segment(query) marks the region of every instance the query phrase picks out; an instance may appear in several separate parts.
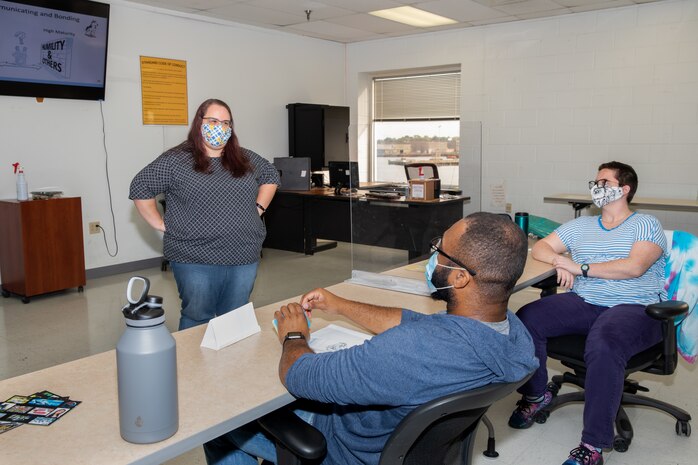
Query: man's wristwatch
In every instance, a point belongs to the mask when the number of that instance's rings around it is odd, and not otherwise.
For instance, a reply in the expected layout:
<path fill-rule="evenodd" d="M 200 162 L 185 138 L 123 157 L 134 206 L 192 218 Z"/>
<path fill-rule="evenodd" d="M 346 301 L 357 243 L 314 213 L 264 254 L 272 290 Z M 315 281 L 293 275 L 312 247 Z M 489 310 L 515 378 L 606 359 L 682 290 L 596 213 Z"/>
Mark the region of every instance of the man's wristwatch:
<path fill-rule="evenodd" d="M 283 342 L 284 346 L 286 342 L 290 340 L 298 340 L 300 339 L 305 340 L 305 337 L 302 332 L 294 331 L 286 334 L 286 335 Z"/>
<path fill-rule="evenodd" d="M 588 278 L 589 265 L 587 264 L 582 264 L 581 266 L 582 276 L 586 278 L 587 276 Z"/>

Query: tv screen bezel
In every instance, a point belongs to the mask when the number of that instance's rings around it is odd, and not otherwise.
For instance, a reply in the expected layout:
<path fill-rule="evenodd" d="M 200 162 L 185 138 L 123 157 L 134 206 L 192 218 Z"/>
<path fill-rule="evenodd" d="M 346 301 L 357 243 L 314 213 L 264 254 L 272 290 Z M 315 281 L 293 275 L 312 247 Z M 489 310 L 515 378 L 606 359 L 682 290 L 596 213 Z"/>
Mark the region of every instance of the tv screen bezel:
<path fill-rule="evenodd" d="M 27 6 L 31 6 L 82 14 L 89 14 L 106 19 L 107 27 L 104 50 L 104 66 L 102 83 L 100 87 L 25 82 L 8 80 L 0 80 L 0 95 L 10 96 L 88 100 L 104 100 L 105 96 L 110 10 L 110 4 L 87 0 L 4 0 L 8 2 Z"/>

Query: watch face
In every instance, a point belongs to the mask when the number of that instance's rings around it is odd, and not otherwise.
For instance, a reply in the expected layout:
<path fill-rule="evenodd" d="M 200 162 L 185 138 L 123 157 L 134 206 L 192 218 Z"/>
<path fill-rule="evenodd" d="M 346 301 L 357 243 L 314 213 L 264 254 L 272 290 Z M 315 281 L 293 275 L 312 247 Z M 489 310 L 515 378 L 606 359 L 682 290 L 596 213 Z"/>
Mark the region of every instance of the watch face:
<path fill-rule="evenodd" d="M 285 336 L 285 340 L 296 339 L 305 339 L 304 335 L 300 332 L 295 331 L 297 332 L 290 332 Z"/>

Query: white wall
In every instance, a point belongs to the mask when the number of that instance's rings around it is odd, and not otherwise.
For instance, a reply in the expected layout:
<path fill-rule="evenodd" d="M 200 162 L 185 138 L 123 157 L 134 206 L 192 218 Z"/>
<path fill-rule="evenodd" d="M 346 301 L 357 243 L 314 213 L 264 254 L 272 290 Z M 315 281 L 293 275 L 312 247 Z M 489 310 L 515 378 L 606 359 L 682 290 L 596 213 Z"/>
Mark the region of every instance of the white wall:
<path fill-rule="evenodd" d="M 558 193 L 586 193 L 586 181 L 594 178 L 598 164 L 615 159 L 633 165 L 640 178 L 639 196 L 696 199 L 698 192 L 698 0 L 670 1 L 549 18 L 352 44 L 347 47 L 347 93 L 359 137 L 353 141 L 359 160 L 366 156 L 367 146 L 368 75 L 385 70 L 415 68 L 460 63 L 462 72 L 462 121 L 482 121 L 483 210 L 492 210 L 490 186 L 503 183 L 514 211 L 527 211 L 562 222 L 572 218 L 571 206 L 542 203 L 543 196 Z M 698 234 L 698 214 L 646 211 L 657 216 L 667 229 L 683 229 Z"/>
<path fill-rule="evenodd" d="M 129 184 L 134 174 L 163 151 L 185 139 L 188 128 L 183 126 L 143 126 L 141 116 L 140 55 L 187 60 L 189 119 L 203 100 L 212 97 L 221 98 L 231 106 L 241 144 L 268 158 L 288 155 L 287 103 L 302 102 L 344 105 L 344 45 L 240 25 L 210 23 L 122 2 L 112 2 L 105 100 L 103 106 L 109 162 L 109 170 L 120 249 L 117 257 L 109 258 L 101 235 L 88 235 L 87 222 L 99 220 L 106 231 L 113 252 L 113 234 L 107 187 L 99 102 L 46 99 L 41 105 L 32 98 L 0 96 L 0 198 L 15 198 L 15 184 L 11 163 L 18 161 L 24 166 L 30 190 L 57 185 L 69 196 L 80 196 L 82 201 L 86 264 L 88 269 L 161 256 L 161 238 L 138 217 L 128 197 Z"/>
<path fill-rule="evenodd" d="M 40 104 L 31 98 L 0 97 L 0 198 L 14 198 L 15 192 L 11 163 L 19 160 L 25 167 L 30 188 L 61 186 L 66 195 L 82 197 L 87 269 L 160 256 L 162 240 L 137 217 L 127 194 L 131 176 L 165 149 L 184 139 L 187 127 L 141 125 L 139 55 L 187 60 L 190 116 L 202 100 L 216 96 L 231 104 L 241 143 L 268 158 L 287 155 L 287 102 L 305 102 L 352 106 L 352 156 L 365 157 L 368 140 L 367 126 L 359 123 L 369 115 L 368 76 L 377 71 L 458 64 L 462 67 L 462 121 L 482 121 L 483 193 L 482 209 L 491 210 L 489 186 L 504 182 L 513 210 L 524 210 L 563 222 L 573 216 L 570 206 L 542 203 L 543 195 L 561 192 L 583 193 L 599 162 L 616 159 L 630 163 L 637 169 L 641 182 L 638 195 L 696 199 L 698 185 L 698 0 L 671 1 L 586 13 L 353 44 L 346 47 L 340 44 L 239 25 L 211 23 L 113 0 L 111 14 L 106 100 L 103 104 L 110 176 L 120 248 L 117 258 L 108 257 L 101 235 L 87 235 L 87 222 L 99 220 L 106 229 L 113 248 L 99 103 L 49 99 Z M 669 228 L 685 229 L 698 235 L 698 215 L 651 211 Z"/>

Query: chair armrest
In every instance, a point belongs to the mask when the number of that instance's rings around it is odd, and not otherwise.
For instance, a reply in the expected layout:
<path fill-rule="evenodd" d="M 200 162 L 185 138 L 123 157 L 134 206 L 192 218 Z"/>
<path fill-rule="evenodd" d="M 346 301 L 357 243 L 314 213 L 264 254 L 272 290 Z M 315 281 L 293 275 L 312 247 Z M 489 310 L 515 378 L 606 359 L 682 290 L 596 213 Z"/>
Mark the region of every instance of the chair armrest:
<path fill-rule="evenodd" d="M 274 438 L 275 442 L 279 443 L 295 455 L 304 460 L 317 460 L 325 456 L 327 448 L 326 440 L 323 434 L 311 425 L 300 419 L 297 415 L 287 408 L 281 408 L 262 417 L 257 420 L 258 424 L 270 435 Z"/>
<path fill-rule="evenodd" d="M 668 375 L 673 373 L 677 365 L 678 360 L 676 342 L 676 330 L 674 324 L 675 319 L 688 313 L 688 306 L 685 302 L 679 301 L 665 301 L 646 306 L 645 312 L 649 316 L 657 320 L 661 320 L 662 324 L 663 341 L 662 358 L 651 367 L 644 370 L 650 373 Z"/>
<path fill-rule="evenodd" d="M 678 317 L 688 313 L 688 305 L 684 302 L 671 300 L 648 305 L 645 310 L 647 315 L 658 320 L 674 320 Z"/>

